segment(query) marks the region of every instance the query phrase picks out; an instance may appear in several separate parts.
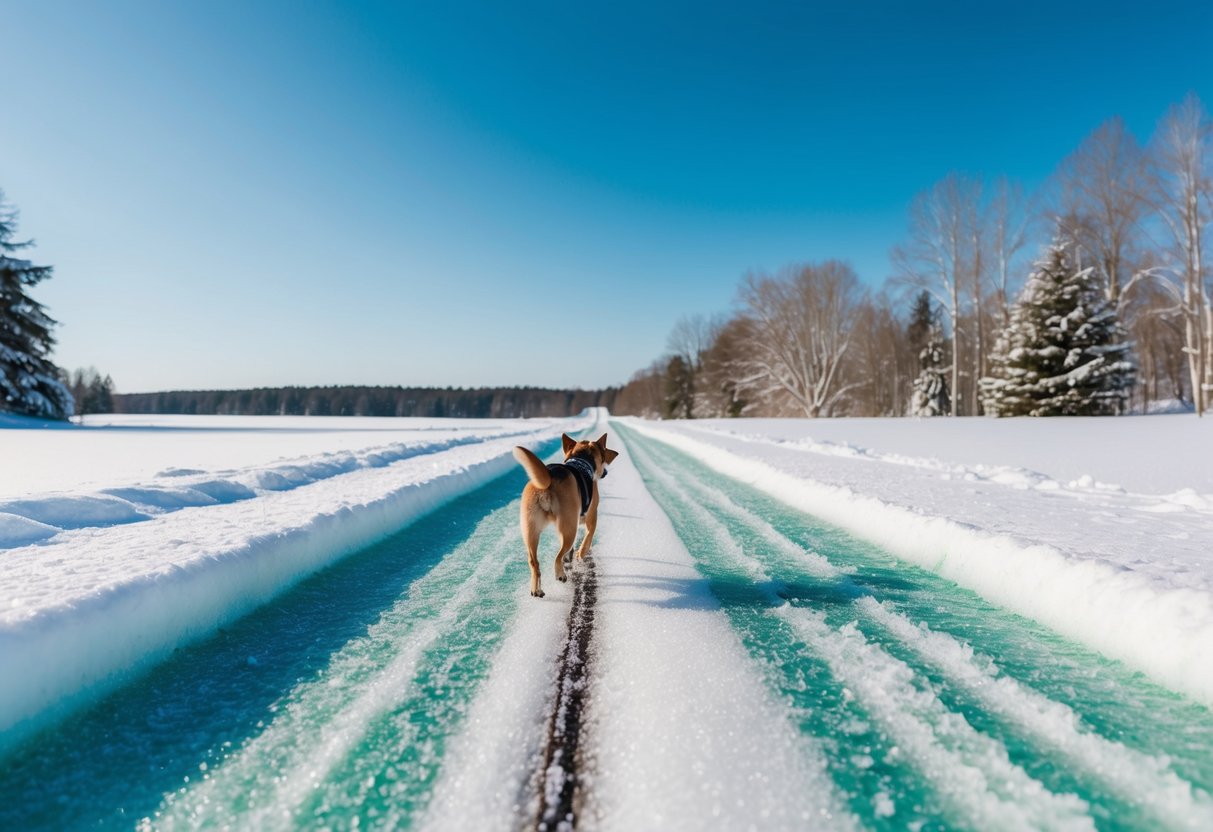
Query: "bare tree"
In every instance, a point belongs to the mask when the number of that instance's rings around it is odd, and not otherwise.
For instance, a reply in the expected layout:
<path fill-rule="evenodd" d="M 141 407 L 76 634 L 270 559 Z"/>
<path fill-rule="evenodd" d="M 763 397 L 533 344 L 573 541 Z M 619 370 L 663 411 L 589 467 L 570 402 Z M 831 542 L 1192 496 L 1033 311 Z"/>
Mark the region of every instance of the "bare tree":
<path fill-rule="evenodd" d="M 1012 292 L 1012 276 L 1017 256 L 1026 246 L 1031 217 L 1021 186 L 1010 181 L 1005 177 L 1000 177 L 997 181 L 986 209 L 987 238 L 990 250 L 989 271 L 1000 325 L 1004 328 L 1010 323 L 1010 299 Z"/>
<path fill-rule="evenodd" d="M 667 339 L 667 348 L 671 354 L 682 360 L 687 382 L 690 386 L 690 412 L 687 417 L 701 417 L 709 414 L 701 377 L 706 355 L 712 347 L 724 324 L 719 317 L 710 318 L 701 314 L 683 316 L 676 322 Z"/>
<path fill-rule="evenodd" d="M 1184 351 L 1187 356 L 1193 403 L 1197 414 L 1203 414 L 1213 390 L 1213 307 L 1207 285 L 1211 270 L 1205 259 L 1204 248 L 1213 215 L 1213 127 L 1198 98 L 1190 93 L 1181 103 L 1172 106 L 1162 120 L 1153 139 L 1153 190 L 1151 201 L 1171 241 L 1167 263 L 1142 271 L 1141 276 L 1159 278 L 1176 300 L 1184 330 Z"/>
<path fill-rule="evenodd" d="M 665 401 L 665 369 L 669 358 L 661 358 L 654 361 L 649 367 L 634 374 L 616 398 L 613 410 L 620 415 L 634 415 L 650 418 L 659 418 L 664 415 Z"/>
<path fill-rule="evenodd" d="M 744 415 L 752 410 L 755 403 L 747 398 L 739 386 L 738 380 L 743 377 L 745 370 L 742 362 L 747 344 L 752 337 L 750 320 L 743 315 L 726 320 L 721 320 L 713 338 L 711 346 L 704 354 L 700 375 L 701 382 L 699 386 L 703 410 L 708 415 L 722 417 L 734 417 Z"/>
<path fill-rule="evenodd" d="M 953 394 L 951 415 L 956 415 L 961 381 L 961 338 L 960 326 L 968 295 L 978 283 L 976 277 L 981 274 L 979 211 L 982 190 L 980 181 L 952 173 L 916 197 L 910 208 L 910 240 L 903 246 L 895 247 L 891 253 L 897 281 L 929 292 L 948 316 L 952 331 L 951 388 Z"/>
<path fill-rule="evenodd" d="M 742 373 L 738 386 L 760 399 L 773 402 L 785 395 L 801 413 L 810 417 L 827 416 L 855 384 L 842 382 L 842 367 L 851 343 L 853 328 L 862 294 L 857 276 L 849 265 L 834 260 L 787 269 L 777 276 L 749 275 L 742 284 L 739 299 L 752 323 L 740 362 Z"/>
<path fill-rule="evenodd" d="M 702 362 L 702 357 L 711 346 L 719 327 L 719 323 L 701 314 L 683 316 L 676 322 L 667 339 L 667 348 L 672 354 L 681 356 L 688 364 L 698 368 Z"/>
<path fill-rule="evenodd" d="M 1137 284 L 1133 291 L 1125 294 L 1131 336 L 1136 348 L 1139 367 L 1139 381 L 1135 405 L 1141 412 L 1149 412 L 1152 403 L 1168 400 L 1188 401 L 1190 397 L 1186 393 L 1188 369 L 1184 348 L 1184 330 L 1181 311 L 1176 306 L 1174 297 L 1165 286 L 1156 281 L 1145 281 Z"/>
<path fill-rule="evenodd" d="M 917 367 L 917 350 L 911 347 L 906 329 L 894 311 L 892 299 L 883 291 L 861 302 L 855 325 L 851 359 L 848 363 L 848 379 L 860 385 L 848 396 L 846 415 L 867 416 L 903 416 Z"/>
<path fill-rule="evenodd" d="M 1142 234 L 1142 219 L 1147 210 L 1145 178 L 1145 153 L 1118 115 L 1103 123 L 1059 166 L 1056 176 L 1059 189 L 1056 221 L 1060 229 L 1078 245 L 1088 265 L 1095 266 L 1104 281 L 1107 299 L 1119 304 L 1123 286 L 1129 281 L 1134 269 L 1134 259 Z"/>

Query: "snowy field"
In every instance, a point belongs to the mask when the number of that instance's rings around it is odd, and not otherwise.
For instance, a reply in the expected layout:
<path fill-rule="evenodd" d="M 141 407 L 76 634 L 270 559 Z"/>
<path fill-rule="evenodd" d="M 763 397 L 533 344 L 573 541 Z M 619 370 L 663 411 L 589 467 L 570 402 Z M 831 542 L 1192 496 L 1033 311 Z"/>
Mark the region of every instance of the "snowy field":
<path fill-rule="evenodd" d="M 337 828 L 612 829 L 1213 829 L 1213 492 L 1209 425 L 1184 416 L 1091 420 L 903 420 L 647 422 L 593 413 L 571 420 L 103 419 L 84 428 L 0 430 L 0 450 L 26 470 L 5 466 L 0 506 L 0 828 Z M 621 454 L 605 481 L 593 563 L 576 563 L 571 584 L 554 582 L 550 531 L 540 546 L 546 598 L 530 598 L 517 520 L 523 476 L 508 451 L 518 443 L 554 458 L 562 430 L 591 439 L 606 431 Z M 583 684 L 566 681 L 578 633 L 588 645 Z M 565 702 L 571 691 L 585 700 L 572 723 Z"/>
<path fill-rule="evenodd" d="M 52 425 L 47 429 L 3 430 L 7 427 L 37 427 L 46 423 L 0 415 L 0 457 L 6 461 L 0 472 L 0 500 L 54 491 L 75 492 L 148 482 L 176 471 L 195 469 L 214 471 L 255 468 L 283 460 L 402 444 L 482 437 L 525 429 L 527 425 L 506 420 L 408 419 L 383 418 L 93 415 L 85 417 L 84 428 Z"/>

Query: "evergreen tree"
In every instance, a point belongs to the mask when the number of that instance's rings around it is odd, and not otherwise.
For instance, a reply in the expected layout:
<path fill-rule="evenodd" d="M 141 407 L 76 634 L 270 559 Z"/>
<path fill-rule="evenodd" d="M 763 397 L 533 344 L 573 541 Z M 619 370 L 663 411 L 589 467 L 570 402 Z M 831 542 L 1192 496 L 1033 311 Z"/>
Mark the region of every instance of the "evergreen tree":
<path fill-rule="evenodd" d="M 665 376 L 665 417 L 693 419 L 694 394 L 693 371 L 689 364 L 680 355 L 675 355 L 668 362 Z"/>
<path fill-rule="evenodd" d="M 1135 379 L 1136 369 L 1130 355 L 1131 346 L 1118 319 L 1115 305 L 1107 299 L 1093 268 L 1077 268 L 1072 241 L 1058 237 L 1032 272 L 992 355 L 992 376 L 981 380 L 984 408 L 994 416 L 1108 415 L 1122 412 Z"/>
<path fill-rule="evenodd" d="M 3 193 L 0 191 L 0 410 L 44 418 L 67 419 L 73 412 L 72 397 L 60 378 L 60 372 L 48 357 L 55 342 L 51 332 L 56 322 L 48 316 L 43 306 L 28 295 L 27 290 L 51 275 L 52 267 L 35 265 L 10 255 L 31 244 L 13 242 L 16 226 L 16 212 L 3 207 Z"/>
<path fill-rule="evenodd" d="M 80 367 L 69 376 L 65 374 L 63 379 L 75 403 L 75 414 L 79 416 L 101 413 L 114 413 L 114 383 L 109 375 L 102 376 L 93 366 L 86 369 Z"/>
<path fill-rule="evenodd" d="M 929 291 L 924 290 L 915 296 L 910 317 L 910 321 L 906 329 L 906 341 L 911 354 L 919 354 L 927 346 L 934 319 L 931 307 L 930 295 Z"/>
<path fill-rule="evenodd" d="M 924 291 L 916 297 L 910 323 L 907 329 L 907 339 L 911 348 L 918 348 L 920 372 L 915 380 L 909 407 L 909 416 L 926 417 L 947 415 L 950 411 L 950 398 L 944 365 L 945 347 L 939 309 L 932 310 L 928 293 Z"/>

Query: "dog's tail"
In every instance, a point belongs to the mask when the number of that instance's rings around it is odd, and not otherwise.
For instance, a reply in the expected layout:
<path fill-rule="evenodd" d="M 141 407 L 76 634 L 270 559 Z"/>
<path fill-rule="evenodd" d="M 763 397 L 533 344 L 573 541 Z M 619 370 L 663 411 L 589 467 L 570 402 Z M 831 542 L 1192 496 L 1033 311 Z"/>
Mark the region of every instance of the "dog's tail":
<path fill-rule="evenodd" d="M 512 454 L 525 470 L 531 483 L 538 489 L 547 489 L 551 484 L 551 475 L 544 463 L 533 453 L 525 447 L 516 446 Z"/>

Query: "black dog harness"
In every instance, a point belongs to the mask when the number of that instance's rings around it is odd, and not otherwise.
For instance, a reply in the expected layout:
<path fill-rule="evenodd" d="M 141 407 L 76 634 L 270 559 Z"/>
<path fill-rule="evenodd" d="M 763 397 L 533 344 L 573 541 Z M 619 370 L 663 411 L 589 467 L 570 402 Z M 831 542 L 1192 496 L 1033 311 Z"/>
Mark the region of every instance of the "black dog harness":
<path fill-rule="evenodd" d="M 563 468 L 572 474 L 576 482 L 581 500 L 581 516 L 585 515 L 589 507 L 593 493 L 593 484 L 595 472 L 595 466 L 590 461 L 580 457 L 571 457 L 562 464 L 550 464 L 546 466 L 550 472 Z"/>

